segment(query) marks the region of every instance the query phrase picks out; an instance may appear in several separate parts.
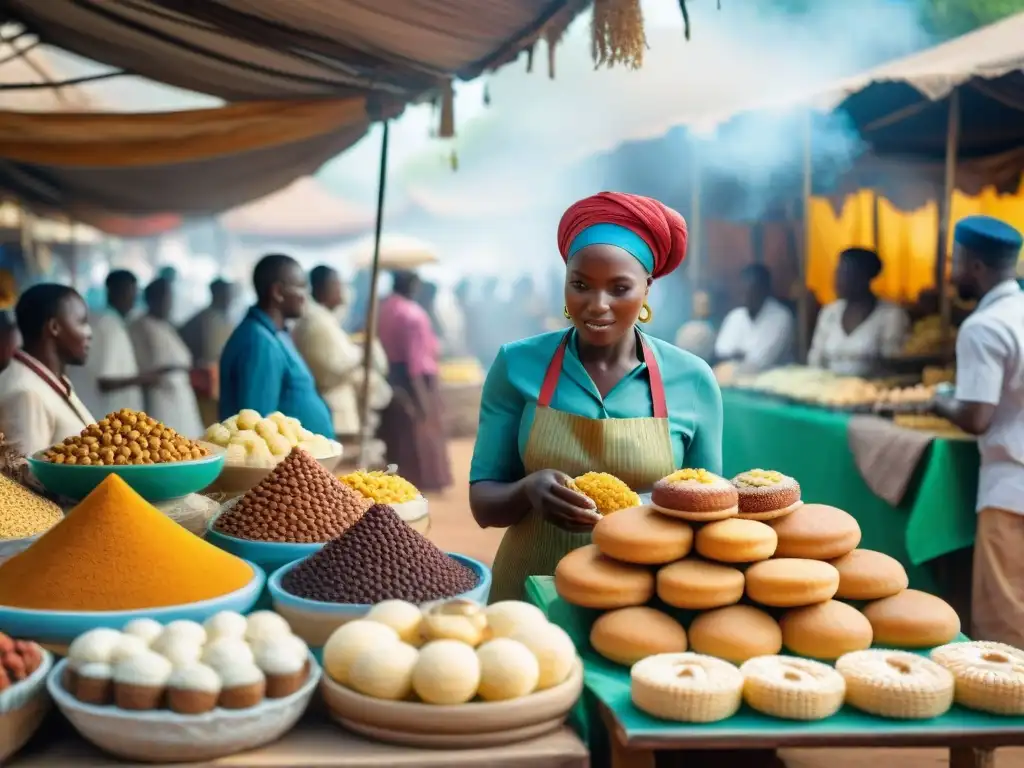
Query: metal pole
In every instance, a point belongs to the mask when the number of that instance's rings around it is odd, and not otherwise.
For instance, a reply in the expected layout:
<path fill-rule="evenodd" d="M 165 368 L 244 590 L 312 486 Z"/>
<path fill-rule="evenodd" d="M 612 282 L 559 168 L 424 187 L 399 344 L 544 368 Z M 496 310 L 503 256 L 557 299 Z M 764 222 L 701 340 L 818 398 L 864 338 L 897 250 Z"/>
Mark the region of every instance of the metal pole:
<path fill-rule="evenodd" d="M 948 350 L 951 334 L 951 300 L 948 289 L 948 265 L 952 227 L 952 201 L 956 186 L 956 169 L 958 161 L 958 147 L 960 135 L 961 112 L 958 90 L 953 90 L 950 95 L 948 109 L 948 121 L 945 154 L 944 181 L 943 197 L 940 206 L 936 284 L 939 292 L 940 308 L 940 337 L 944 354 Z"/>
<path fill-rule="evenodd" d="M 801 257 L 799 263 L 800 288 L 798 296 L 798 340 L 801 360 L 806 360 L 809 348 L 810 293 L 807 284 L 808 268 L 811 233 L 811 218 L 810 213 L 812 192 L 813 160 L 813 146 L 812 142 L 814 113 L 808 110 L 804 127 L 804 139 L 802 193 L 803 205 L 804 232 Z"/>
<path fill-rule="evenodd" d="M 370 398 L 371 376 L 373 368 L 373 350 L 377 327 L 378 286 L 380 267 L 380 251 L 386 183 L 389 135 L 389 121 L 384 119 L 380 156 L 377 204 L 374 241 L 370 280 L 370 290 L 364 336 L 363 377 L 360 402 L 360 465 L 364 467 L 368 464 L 369 448 L 373 436 L 370 426 Z"/>

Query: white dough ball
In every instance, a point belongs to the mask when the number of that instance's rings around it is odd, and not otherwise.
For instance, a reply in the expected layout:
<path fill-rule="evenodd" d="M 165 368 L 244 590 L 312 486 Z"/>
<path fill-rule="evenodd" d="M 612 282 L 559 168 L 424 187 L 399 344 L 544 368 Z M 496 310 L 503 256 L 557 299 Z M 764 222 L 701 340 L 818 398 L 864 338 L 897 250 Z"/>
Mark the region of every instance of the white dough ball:
<path fill-rule="evenodd" d="M 348 674 L 350 666 L 363 651 L 371 648 L 389 646 L 400 642 L 399 636 L 392 627 L 366 620 L 356 620 L 343 625 L 332 633 L 323 648 L 323 666 L 328 675 L 336 682 L 343 685 L 348 685 Z"/>
<path fill-rule="evenodd" d="M 528 630 L 515 633 L 512 638 L 526 646 L 538 660 L 539 670 L 538 690 L 544 690 L 563 683 L 570 675 L 576 662 L 577 655 L 573 641 L 561 627 L 550 623 L 543 626 L 532 627 Z"/>
<path fill-rule="evenodd" d="M 349 684 L 353 689 L 365 695 L 379 699 L 397 701 L 407 698 L 412 690 L 412 676 L 419 654 L 416 648 L 403 642 L 371 648 L 362 652 L 351 665 L 348 672 Z"/>
<path fill-rule="evenodd" d="M 458 640 L 437 640 L 429 643 L 421 649 L 413 673 L 412 682 L 414 691 L 424 702 L 437 705 L 454 705 L 468 702 L 476 695 L 481 679 L 480 662 L 473 647 Z"/>
<path fill-rule="evenodd" d="M 506 638 L 498 638 L 485 643 L 477 649 L 476 653 L 480 663 L 480 682 L 478 692 L 481 698 L 488 701 L 500 701 L 519 698 L 530 694 L 535 690 L 539 679 L 539 664 L 533 653 L 522 643 Z"/>
<path fill-rule="evenodd" d="M 548 620 L 542 610 L 536 606 L 523 601 L 507 600 L 488 605 L 485 612 L 492 638 L 509 637 L 529 627 L 548 624 Z"/>

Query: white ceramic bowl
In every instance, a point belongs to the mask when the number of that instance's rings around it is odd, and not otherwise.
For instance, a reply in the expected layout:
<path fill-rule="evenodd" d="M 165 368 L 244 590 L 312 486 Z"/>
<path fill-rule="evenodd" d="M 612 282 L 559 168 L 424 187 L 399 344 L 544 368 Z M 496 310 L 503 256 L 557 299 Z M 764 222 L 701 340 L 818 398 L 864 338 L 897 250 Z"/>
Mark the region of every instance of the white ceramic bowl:
<path fill-rule="evenodd" d="M 50 707 L 50 698 L 47 692 L 46 682 L 53 664 L 53 656 L 42 648 L 42 661 L 39 668 L 26 679 L 11 686 L 0 694 L 0 766 L 29 740 L 42 723 Z"/>
<path fill-rule="evenodd" d="M 255 748 L 275 741 L 291 730 L 305 711 L 321 677 L 320 666 L 310 654 L 310 675 L 300 690 L 288 697 L 277 699 L 267 699 L 255 707 L 243 710 L 215 709 L 207 713 L 191 716 L 166 711 L 132 712 L 109 706 L 93 706 L 80 702 L 64 689 L 62 681 L 66 660 L 59 661 L 47 679 L 47 687 L 58 708 L 84 738 L 106 752 L 126 760 L 149 762 L 195 762 L 212 760 Z"/>

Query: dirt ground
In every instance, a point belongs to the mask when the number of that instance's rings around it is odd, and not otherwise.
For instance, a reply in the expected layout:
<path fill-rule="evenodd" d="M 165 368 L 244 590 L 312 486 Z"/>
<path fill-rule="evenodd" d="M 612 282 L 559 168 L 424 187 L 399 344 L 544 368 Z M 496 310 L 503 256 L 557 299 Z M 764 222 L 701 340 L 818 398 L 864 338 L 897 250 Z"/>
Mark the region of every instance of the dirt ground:
<path fill-rule="evenodd" d="M 430 538 L 445 550 L 462 553 L 490 564 L 501 538 L 501 530 L 481 530 L 474 523 L 468 507 L 468 478 L 472 447 L 472 439 L 452 441 L 449 448 L 456 485 L 443 494 L 430 495 L 431 528 Z M 788 750 L 782 754 L 789 768 L 869 768 L 898 765 L 902 768 L 935 768 L 948 765 L 948 752 L 944 750 L 837 749 L 833 750 Z M 997 752 L 996 768 L 1024 768 L 1024 749 L 1004 749 Z"/>

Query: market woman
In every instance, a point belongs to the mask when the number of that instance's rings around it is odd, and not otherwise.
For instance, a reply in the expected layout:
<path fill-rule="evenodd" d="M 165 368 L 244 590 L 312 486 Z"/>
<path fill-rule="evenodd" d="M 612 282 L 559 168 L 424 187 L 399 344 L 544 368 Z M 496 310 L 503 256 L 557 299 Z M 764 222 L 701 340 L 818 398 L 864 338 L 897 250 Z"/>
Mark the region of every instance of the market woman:
<path fill-rule="evenodd" d="M 647 297 L 652 281 L 676 270 L 686 254 L 687 225 L 679 213 L 652 199 L 607 191 L 576 203 L 561 217 L 557 243 L 566 266 L 564 314 L 573 327 L 503 345 L 486 379 L 471 472 L 470 505 L 479 526 L 507 528 L 494 562 L 491 601 L 522 598 L 524 578 L 537 574 L 550 575 L 563 554 L 589 542 L 592 527 L 599 518 L 590 500 L 568 488 L 570 478 L 589 471 L 608 472 L 640 492 L 648 491 L 656 481 L 681 467 L 701 467 L 721 473 L 722 397 L 709 366 L 698 357 L 643 333 L 638 326 L 652 319 Z"/>
<path fill-rule="evenodd" d="M 874 251 L 861 248 L 850 248 L 841 253 L 835 275 L 835 289 L 838 299 L 822 309 L 817 320 L 807 363 L 813 367 L 824 368 L 840 375 L 864 377 L 876 373 L 882 360 L 901 352 L 909 327 L 909 319 L 901 307 L 879 299 L 872 290 L 871 283 L 882 271 L 882 262 Z"/>

